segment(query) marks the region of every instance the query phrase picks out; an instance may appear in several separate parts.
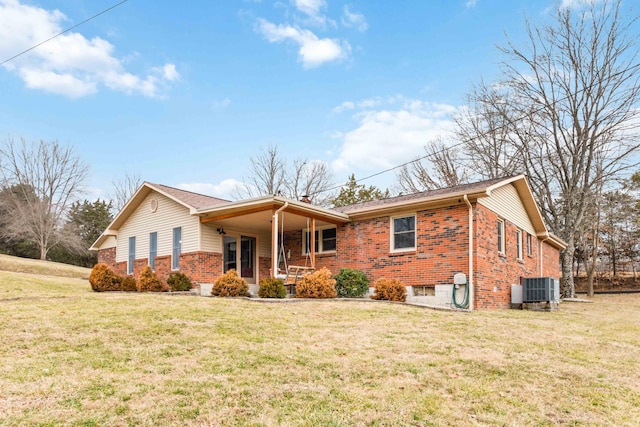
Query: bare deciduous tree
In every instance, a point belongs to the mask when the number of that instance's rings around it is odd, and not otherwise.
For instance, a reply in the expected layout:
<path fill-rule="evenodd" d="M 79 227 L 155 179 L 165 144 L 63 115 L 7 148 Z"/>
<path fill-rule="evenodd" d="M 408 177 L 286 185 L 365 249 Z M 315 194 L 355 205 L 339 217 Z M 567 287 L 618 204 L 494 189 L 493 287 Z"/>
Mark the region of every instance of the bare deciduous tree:
<path fill-rule="evenodd" d="M 424 147 L 426 154 L 423 160 L 417 160 L 409 164 L 403 166 L 396 175 L 396 183 L 400 193 L 416 193 L 434 189 L 450 187 L 468 182 L 469 174 L 460 156 L 460 151 L 447 145 L 440 139 L 429 144 Z"/>
<path fill-rule="evenodd" d="M 278 147 L 274 145 L 270 145 L 267 150 L 262 150 L 255 156 L 250 157 L 251 167 L 251 171 L 250 176 L 243 180 L 243 184 L 236 189 L 236 196 L 240 197 L 255 197 L 263 195 L 279 195 L 284 189 L 286 178 L 285 174 L 286 170 L 286 163 L 278 151 Z"/>
<path fill-rule="evenodd" d="M 251 164 L 251 174 L 246 178 L 241 186 L 236 189 L 236 197 L 255 197 L 263 195 L 279 195 L 298 200 L 303 196 L 308 196 L 313 203 L 324 206 L 329 205 L 335 194 L 328 191 L 332 186 L 332 179 L 326 163 L 321 161 L 309 161 L 305 159 L 296 159 L 290 164 L 279 152 L 277 146 L 270 146 L 266 151 L 262 151 L 256 156 L 250 158 Z"/>
<path fill-rule="evenodd" d="M 522 153 L 518 144 L 514 144 L 514 138 L 518 137 L 512 133 L 511 128 L 505 118 L 515 116 L 509 110 L 510 104 L 503 99 L 503 94 L 498 88 L 492 87 L 482 82 L 467 95 L 467 106 L 455 118 L 456 128 L 455 132 L 457 139 L 463 142 L 463 150 L 467 157 L 466 162 L 468 167 L 476 175 L 485 179 L 492 179 L 519 174 L 523 170 L 522 161 Z"/>
<path fill-rule="evenodd" d="M 3 202 L 8 214 L 7 222 L 2 232 L 5 237 L 26 240 L 38 245 L 40 252 L 40 259 L 45 259 L 50 248 L 59 244 L 67 244 L 71 246 L 75 240 L 70 236 L 64 236 L 62 230 L 65 216 L 70 205 L 80 193 L 88 172 L 88 166 L 76 155 L 71 147 L 66 147 L 55 141 L 26 142 L 23 138 L 18 142 L 10 138 L 5 141 L 0 148 L 0 170 L 3 187 L 13 189 L 6 193 L 9 197 Z"/>
<path fill-rule="evenodd" d="M 111 200 L 111 207 L 116 215 L 126 204 L 141 185 L 142 183 L 141 177 L 136 173 L 130 173 L 128 170 L 121 179 L 117 181 L 112 181 L 112 191 L 109 196 Z"/>
<path fill-rule="evenodd" d="M 640 92 L 637 36 L 630 25 L 636 20 L 623 11 L 621 0 L 587 2 L 579 9 L 557 6 L 552 25 L 534 28 L 527 22 L 528 39 L 524 49 L 509 41 L 501 50 L 506 59 L 503 64 L 504 79 L 499 85 L 506 93 L 499 99 L 509 107 L 500 109 L 514 145 L 512 149 L 521 152 L 524 169 L 532 183 L 532 188 L 547 223 L 568 245 L 561 255 L 562 277 L 561 291 L 564 297 L 574 297 L 575 291 L 572 270 L 576 239 L 583 225 L 589 205 L 587 201 L 592 188 L 609 181 L 629 167 L 630 156 L 639 149 L 637 134 Z"/>
<path fill-rule="evenodd" d="M 322 206 L 329 206 L 336 195 L 328 190 L 333 186 L 331 176 L 326 163 L 321 161 L 309 161 L 301 159 L 294 160 L 286 184 L 286 190 L 287 196 L 296 200 L 300 200 L 304 196 L 308 196 L 313 203 Z"/>

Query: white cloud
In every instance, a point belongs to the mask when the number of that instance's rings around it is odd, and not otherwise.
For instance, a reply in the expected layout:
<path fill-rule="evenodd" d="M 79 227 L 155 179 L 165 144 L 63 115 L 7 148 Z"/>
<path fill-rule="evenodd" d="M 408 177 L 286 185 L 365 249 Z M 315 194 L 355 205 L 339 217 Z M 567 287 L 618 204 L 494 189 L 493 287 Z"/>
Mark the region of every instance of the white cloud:
<path fill-rule="evenodd" d="M 125 61 L 114 56 L 114 45 L 99 37 L 88 39 L 78 32 L 68 32 L 3 65 L 3 68 L 16 73 L 25 83 L 27 87 L 75 98 L 90 95 L 96 93 L 100 85 L 130 94 L 140 94 L 151 97 L 158 96 L 162 88 L 168 83 L 179 79 L 179 75 L 173 63 L 152 69 L 147 76 L 139 76 L 126 71 L 123 65 Z M 2 59 L 8 58 L 41 42 L 63 31 L 62 23 L 67 20 L 64 14 L 57 10 L 48 10 L 34 6 L 23 4 L 18 0 L 0 0 L 0 55 Z"/>
<path fill-rule="evenodd" d="M 292 0 L 292 2 L 297 9 L 302 12 L 310 16 L 317 16 L 322 9 L 326 8 L 326 0 Z"/>
<path fill-rule="evenodd" d="M 220 100 L 216 100 L 214 101 L 212 106 L 214 110 L 222 110 L 229 106 L 231 104 L 231 100 L 230 99 L 225 97 L 224 99 Z"/>
<path fill-rule="evenodd" d="M 176 186 L 177 188 L 224 199 L 228 200 L 232 200 L 235 198 L 234 193 L 235 189 L 242 185 L 242 182 L 234 179 L 226 179 L 217 184 L 196 182 L 194 183 L 183 183 Z"/>
<path fill-rule="evenodd" d="M 340 105 L 335 107 L 333 110 L 334 113 L 340 113 L 344 111 L 351 110 L 355 109 L 355 103 L 351 101 L 345 101 L 340 104 Z"/>
<path fill-rule="evenodd" d="M 561 5 L 560 3 L 560 8 L 579 8 L 584 6 L 593 5 L 597 4 L 598 3 L 603 0 L 562 0 Z"/>
<path fill-rule="evenodd" d="M 299 59 L 305 68 L 313 68 L 321 65 L 327 62 L 337 61 L 348 57 L 351 49 L 348 42 L 327 38 L 320 39 L 311 31 L 287 25 L 276 25 L 259 17 L 255 28 L 271 43 L 280 42 L 288 40 L 292 41 L 298 45 L 299 49 Z"/>
<path fill-rule="evenodd" d="M 163 76 L 166 80 L 170 81 L 174 81 L 179 80 L 180 76 L 174 64 L 166 64 L 163 68 Z"/>
<path fill-rule="evenodd" d="M 457 109 L 451 105 L 429 103 L 417 100 L 405 100 L 401 108 L 394 110 L 390 109 L 370 110 L 357 113 L 354 117 L 359 121 L 356 128 L 344 133 L 339 157 L 331 164 L 336 172 L 349 172 L 357 168 L 362 170 L 364 164 L 369 171 L 389 168 L 405 162 L 414 158 L 423 152 L 423 148 L 428 142 L 446 134 L 453 128 L 452 116 Z"/>
<path fill-rule="evenodd" d="M 384 104 L 391 105 L 395 103 L 399 100 L 405 100 L 402 96 L 396 95 L 398 96 L 390 96 L 385 98 L 379 97 L 374 97 L 365 99 L 358 101 L 345 101 L 343 102 L 332 110 L 335 113 L 341 113 L 345 111 L 357 109 L 362 110 L 371 109 L 379 106 Z"/>
<path fill-rule="evenodd" d="M 467 0 L 465 4 L 465 7 L 468 8 L 474 8 L 477 4 L 477 0 Z"/>
<path fill-rule="evenodd" d="M 362 33 L 368 29 L 368 24 L 363 14 L 357 12 L 353 12 L 349 9 L 349 5 L 345 5 L 343 11 L 342 24 L 346 27 L 351 27 L 355 28 Z"/>

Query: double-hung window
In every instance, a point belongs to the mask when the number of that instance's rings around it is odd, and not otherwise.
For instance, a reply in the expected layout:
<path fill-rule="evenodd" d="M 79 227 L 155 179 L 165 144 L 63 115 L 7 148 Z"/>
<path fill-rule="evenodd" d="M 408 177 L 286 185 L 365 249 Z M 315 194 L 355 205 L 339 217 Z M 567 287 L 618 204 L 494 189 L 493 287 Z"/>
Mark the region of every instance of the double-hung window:
<path fill-rule="evenodd" d="M 517 229 L 516 234 L 516 247 L 517 259 L 522 261 L 523 257 L 523 247 L 522 234 L 522 230 Z"/>
<path fill-rule="evenodd" d="M 337 245 L 337 228 L 334 227 L 318 229 L 315 232 L 315 252 L 318 253 L 335 252 Z M 311 242 L 311 234 L 308 230 L 303 233 L 303 253 L 307 254 L 310 252 Z"/>
<path fill-rule="evenodd" d="M 392 251 L 410 251 L 416 249 L 416 215 L 408 215 L 410 216 L 394 217 L 391 218 L 391 245 Z"/>
<path fill-rule="evenodd" d="M 128 267 L 127 271 L 130 275 L 134 273 L 134 264 L 135 258 L 136 244 L 136 240 L 135 236 L 130 236 L 129 239 L 128 263 Z"/>
<path fill-rule="evenodd" d="M 173 228 L 173 238 L 172 253 L 172 257 L 171 270 L 178 270 L 180 267 L 180 255 L 182 250 L 181 245 L 182 236 L 181 227 Z"/>
<path fill-rule="evenodd" d="M 527 233 L 526 236 L 526 247 L 527 255 L 530 256 L 532 255 L 532 238 L 531 234 Z"/>
<path fill-rule="evenodd" d="M 498 219 L 497 226 L 497 242 L 498 252 L 504 254 L 505 250 L 505 224 L 504 220 L 500 219 Z"/>
<path fill-rule="evenodd" d="M 155 258 L 157 255 L 157 236 L 158 238 L 157 232 L 152 232 L 149 236 L 149 265 L 153 271 L 154 269 L 155 271 Z"/>

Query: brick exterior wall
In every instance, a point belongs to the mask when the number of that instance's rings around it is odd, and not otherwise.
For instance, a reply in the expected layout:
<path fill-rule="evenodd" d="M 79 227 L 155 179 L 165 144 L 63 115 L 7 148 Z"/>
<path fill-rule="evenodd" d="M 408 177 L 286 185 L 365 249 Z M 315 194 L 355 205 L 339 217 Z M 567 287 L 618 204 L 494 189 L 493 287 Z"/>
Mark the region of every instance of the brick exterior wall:
<path fill-rule="evenodd" d="M 337 231 L 336 254 L 316 254 L 316 268 L 327 267 L 334 275 L 342 268 L 352 268 L 362 270 L 368 277 L 372 283 L 379 278 L 398 278 L 408 286 L 432 286 L 452 283 L 453 274 L 460 272 L 468 274 L 468 210 L 465 204 L 416 212 L 417 249 L 413 251 L 392 253 L 390 245 L 390 217 L 386 216 L 370 219 L 355 221 L 338 227 Z M 301 254 L 302 238 L 301 231 L 285 233 L 285 248 L 291 251 L 290 265 L 310 265 L 306 256 Z"/>
<path fill-rule="evenodd" d="M 527 277 L 560 277 L 559 264 L 559 251 L 531 235 L 532 246 L 531 254 L 527 254 L 526 241 L 526 232 L 522 231 L 523 256 L 521 260 L 517 259 L 517 226 L 505 220 L 505 253 L 498 253 L 497 233 L 498 215 L 481 205 L 475 205 L 474 214 L 475 231 L 474 246 L 475 257 L 474 262 L 474 289 L 475 293 L 474 304 L 477 309 L 509 308 L 511 301 L 511 284 L 521 284 L 521 279 Z M 541 244 L 543 251 L 543 268 L 540 272 L 540 250 Z"/>
<path fill-rule="evenodd" d="M 115 266 L 116 254 L 116 247 L 111 247 L 113 248 L 102 249 L 98 251 L 98 255 L 97 257 L 98 263 L 104 263 L 110 266 Z"/>
<path fill-rule="evenodd" d="M 192 252 L 180 254 L 180 271 L 188 275 L 196 287 L 200 283 L 213 283 L 218 276 L 222 274 L 222 254 L 211 252 Z M 98 256 L 99 262 L 103 262 L 110 266 L 113 271 L 121 275 L 127 275 L 127 261 L 115 262 L 116 256 L 116 248 L 111 248 L 98 251 Z M 157 256 L 155 259 L 155 271 L 164 282 L 173 271 L 171 268 L 171 255 Z M 141 258 L 134 261 L 134 272 L 133 276 L 137 279 L 143 268 L 148 265 L 148 258 Z M 268 269 L 266 275 L 269 275 Z"/>
<path fill-rule="evenodd" d="M 559 278 L 562 276 L 561 269 L 561 263 L 560 254 L 558 250 L 546 243 L 542 243 L 543 253 L 543 267 L 541 277 L 550 277 Z"/>
<path fill-rule="evenodd" d="M 222 273 L 223 258 L 221 253 L 198 251 L 199 252 L 184 253 L 180 255 L 180 271 L 191 277 L 192 281 L 198 283 L 213 283 Z"/>

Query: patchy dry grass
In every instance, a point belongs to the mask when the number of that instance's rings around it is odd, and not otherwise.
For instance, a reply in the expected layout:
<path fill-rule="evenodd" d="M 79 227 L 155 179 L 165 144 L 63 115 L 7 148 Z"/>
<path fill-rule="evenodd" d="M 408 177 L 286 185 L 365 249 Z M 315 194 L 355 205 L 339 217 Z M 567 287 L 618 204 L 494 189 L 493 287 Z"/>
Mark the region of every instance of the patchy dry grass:
<path fill-rule="evenodd" d="M 594 304 L 565 303 L 556 313 L 509 311 L 465 313 L 439 312 L 401 305 L 356 302 L 306 301 L 283 304 L 263 304 L 250 301 L 147 294 L 92 293 L 86 282 L 0 273 L 0 426 L 32 425 L 194 425 L 331 426 L 468 425 L 637 425 L 640 415 L 640 295 L 599 296 Z"/>
<path fill-rule="evenodd" d="M 91 270 L 87 268 L 60 263 L 23 258 L 0 254 L 0 271 L 5 271 L 26 273 L 59 277 L 80 278 L 88 278 Z"/>

